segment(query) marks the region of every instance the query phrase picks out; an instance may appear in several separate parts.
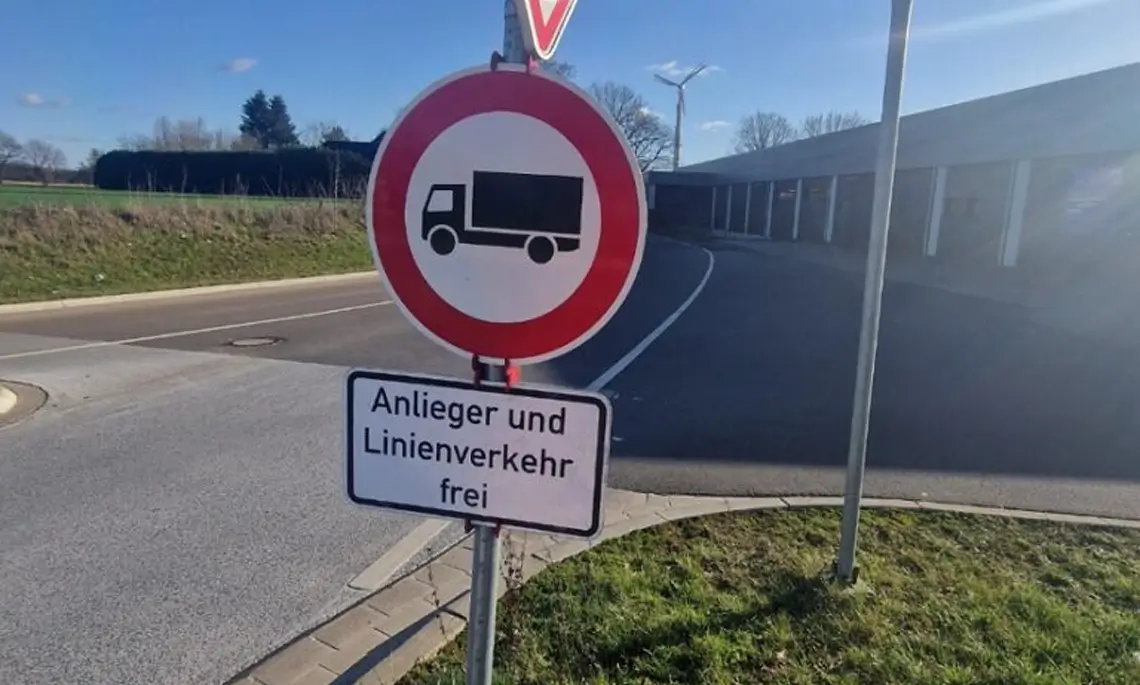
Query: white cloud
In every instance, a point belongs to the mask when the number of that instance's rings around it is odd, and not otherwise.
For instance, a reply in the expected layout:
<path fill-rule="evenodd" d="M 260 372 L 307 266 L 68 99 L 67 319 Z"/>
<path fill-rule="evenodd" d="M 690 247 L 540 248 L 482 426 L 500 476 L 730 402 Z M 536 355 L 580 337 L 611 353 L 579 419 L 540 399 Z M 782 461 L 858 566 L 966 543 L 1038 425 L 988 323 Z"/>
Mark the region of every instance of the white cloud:
<path fill-rule="evenodd" d="M 46 98 L 41 94 L 36 92 L 26 92 L 19 96 L 18 101 L 21 105 L 28 107 L 45 108 L 63 107 L 70 104 L 70 100 L 67 98 L 52 99 Z"/>
<path fill-rule="evenodd" d="M 1089 9 L 1096 6 L 1117 2 L 1121 0 L 1040 0 L 1027 4 L 953 19 L 940 23 L 913 27 L 909 34 L 911 39 L 925 40 L 948 39 L 974 35 L 1003 28 L 1028 24 Z M 863 43 L 880 45 L 885 39 L 881 36 L 866 38 Z"/>
<path fill-rule="evenodd" d="M 246 57 L 242 58 L 236 58 L 231 60 L 224 65 L 224 70 L 230 73 L 240 73 L 248 71 L 254 67 L 259 61 L 255 58 L 251 58 Z"/>
<path fill-rule="evenodd" d="M 682 64 L 677 60 L 671 60 L 660 64 L 654 64 L 647 67 L 648 70 L 668 77 L 676 78 L 683 77 L 698 65 L 687 66 Z M 725 70 L 717 65 L 707 65 L 700 75 L 705 76 Z"/>
<path fill-rule="evenodd" d="M 647 106 L 645 106 L 639 110 L 642 115 L 660 118 L 663 116 L 661 113 Z"/>
<path fill-rule="evenodd" d="M 732 123 L 722 120 L 713 120 L 711 121 L 702 122 L 699 126 L 700 130 L 705 131 L 715 131 L 730 127 Z"/>

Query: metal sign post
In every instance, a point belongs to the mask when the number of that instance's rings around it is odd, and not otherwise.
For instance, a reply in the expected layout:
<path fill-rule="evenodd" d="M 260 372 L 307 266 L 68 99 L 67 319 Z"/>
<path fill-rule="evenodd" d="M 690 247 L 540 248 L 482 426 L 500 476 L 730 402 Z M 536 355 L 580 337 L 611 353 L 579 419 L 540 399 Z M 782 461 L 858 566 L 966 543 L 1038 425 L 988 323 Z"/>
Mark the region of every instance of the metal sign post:
<path fill-rule="evenodd" d="M 853 582 L 857 579 L 856 560 L 857 536 L 865 468 L 867 444 L 887 252 L 891 204 L 896 163 L 900 109 L 912 0 L 892 0 L 892 7 L 878 152 L 875 176 L 871 231 L 867 260 L 855 389 L 848 458 L 841 537 L 835 575 L 843 582 Z"/>
<path fill-rule="evenodd" d="M 500 526 L 480 523 L 474 523 L 474 532 L 472 566 L 472 581 L 470 594 L 466 674 L 467 685 L 492 685 L 496 623 L 497 587 L 501 556 Z M 482 381 L 505 383 L 508 377 L 508 368 L 504 365 L 482 363 L 476 359 L 473 364 L 477 384 Z"/>
<path fill-rule="evenodd" d="M 474 523 L 474 533 L 472 563 L 472 582 L 470 596 L 466 662 L 466 685 L 492 685 L 496 624 L 497 589 L 501 555 L 500 527 Z M 523 42 L 522 29 L 514 0 L 504 0 L 503 58 L 508 63 L 527 63 L 527 57 Z M 474 370 L 477 381 L 503 383 L 507 382 L 508 370 L 505 365 L 483 363 L 475 359 Z"/>

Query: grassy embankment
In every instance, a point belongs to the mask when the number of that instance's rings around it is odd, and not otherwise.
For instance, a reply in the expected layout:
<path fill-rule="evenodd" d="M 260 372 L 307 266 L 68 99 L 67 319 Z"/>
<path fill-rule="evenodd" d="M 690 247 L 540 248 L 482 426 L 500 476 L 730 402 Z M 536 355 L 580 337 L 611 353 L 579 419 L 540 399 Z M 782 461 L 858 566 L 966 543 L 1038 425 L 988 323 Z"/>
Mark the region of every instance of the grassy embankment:
<path fill-rule="evenodd" d="M 360 201 L 295 200 L 226 196 L 192 196 L 104 191 L 78 186 L 45 186 L 0 185 L 0 303 L 97 295 L 348 272 L 371 268 Z"/>
<path fill-rule="evenodd" d="M 500 602 L 496 665 L 496 684 L 647 684 L 652 683 L 821 685 L 842 684 L 1131 685 L 1140 681 L 1140 532 L 925 512 L 868 512 L 862 525 L 860 586 L 843 590 L 825 576 L 838 540 L 839 514 L 826 509 L 721 515 L 679 522 L 616 539 L 546 570 Z M 416 668 L 400 685 L 454 685 L 463 683 L 463 636 L 433 660 Z"/>

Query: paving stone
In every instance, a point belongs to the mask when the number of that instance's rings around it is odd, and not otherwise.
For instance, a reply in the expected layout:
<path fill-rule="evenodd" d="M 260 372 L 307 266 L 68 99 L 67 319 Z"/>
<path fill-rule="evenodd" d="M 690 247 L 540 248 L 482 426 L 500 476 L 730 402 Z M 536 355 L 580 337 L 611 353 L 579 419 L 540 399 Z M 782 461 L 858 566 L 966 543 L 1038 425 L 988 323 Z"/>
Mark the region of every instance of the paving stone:
<path fill-rule="evenodd" d="M 728 504 L 719 498 L 687 503 L 680 506 L 676 506 L 658 513 L 661 518 L 667 521 L 672 521 L 719 513 L 728 512 Z"/>
<path fill-rule="evenodd" d="M 366 602 L 369 606 L 382 612 L 387 613 L 410 601 L 431 595 L 434 590 L 430 584 L 422 582 L 411 576 L 407 576 L 370 597 Z"/>
<path fill-rule="evenodd" d="M 457 568 L 448 564 L 434 562 L 413 573 L 413 578 L 425 584 L 440 589 L 458 584 L 470 584 L 471 576 L 469 570 Z"/>
<path fill-rule="evenodd" d="M 785 497 L 781 499 L 790 507 L 834 507 L 843 505 L 843 497 L 815 496 L 805 496 L 801 497 Z"/>
<path fill-rule="evenodd" d="M 724 499 L 729 511 L 738 511 L 787 508 L 784 500 L 778 497 L 725 497 Z"/>
<path fill-rule="evenodd" d="M 340 675 L 318 664 L 308 670 L 290 685 L 330 685 Z"/>
<path fill-rule="evenodd" d="M 445 613 L 437 620 L 414 634 L 383 660 L 356 681 L 357 685 L 394 685 L 415 666 L 422 661 L 428 661 L 465 628 L 466 622 L 458 617 Z"/>
<path fill-rule="evenodd" d="M 862 501 L 862 507 L 867 508 L 913 509 L 917 509 L 922 508 L 917 500 L 892 499 L 886 498 L 864 498 Z"/>
<path fill-rule="evenodd" d="M 309 670 L 323 659 L 335 654 L 335 649 L 309 637 L 305 637 L 288 646 L 255 668 L 250 674 L 255 680 L 267 685 L 292 685 Z"/>
<path fill-rule="evenodd" d="M 472 560 L 472 550 L 460 547 L 456 547 L 434 560 L 432 563 L 437 565 L 442 564 L 462 572 L 469 577 Z"/>
<path fill-rule="evenodd" d="M 646 528 L 662 524 L 664 521 L 659 513 L 647 513 L 634 518 L 627 519 L 619 521 L 607 526 L 603 531 L 602 538 L 606 540 L 618 537 Z"/>
<path fill-rule="evenodd" d="M 540 558 L 544 558 L 551 563 L 556 563 L 588 549 L 596 545 L 601 540 L 593 541 L 571 538 L 545 551 Z"/>
<path fill-rule="evenodd" d="M 724 500 L 718 497 L 714 498 L 682 495 L 668 495 L 669 508 L 675 508 L 688 507 L 700 505 L 712 500 Z"/>
<path fill-rule="evenodd" d="M 468 590 L 470 585 L 462 585 L 447 593 L 441 593 L 438 597 L 430 599 L 424 598 L 411 601 L 393 609 L 388 615 L 386 620 L 380 623 L 376 629 L 387 635 L 395 636 L 401 633 L 425 617 L 440 613 L 454 599 Z"/>
<path fill-rule="evenodd" d="M 338 649 L 350 644 L 360 635 L 381 630 L 380 625 L 388 620 L 388 616 L 366 604 L 362 604 L 353 608 L 317 629 L 313 634 L 315 638 Z"/>
<path fill-rule="evenodd" d="M 647 494 L 621 490 L 608 490 L 604 508 L 608 511 L 622 512 L 645 506 L 647 499 Z"/>
<path fill-rule="evenodd" d="M 356 634 L 353 638 L 332 653 L 323 655 L 318 662 L 321 666 L 339 675 L 357 666 L 366 660 L 377 649 L 383 650 L 392 637 L 378 630 L 370 629 Z M 380 658 L 382 655 L 373 655 L 373 660 Z"/>
<path fill-rule="evenodd" d="M 974 506 L 970 505 L 945 504 L 920 501 L 919 505 L 921 509 L 983 515 L 1008 515 L 1008 510 L 998 508 Z"/>

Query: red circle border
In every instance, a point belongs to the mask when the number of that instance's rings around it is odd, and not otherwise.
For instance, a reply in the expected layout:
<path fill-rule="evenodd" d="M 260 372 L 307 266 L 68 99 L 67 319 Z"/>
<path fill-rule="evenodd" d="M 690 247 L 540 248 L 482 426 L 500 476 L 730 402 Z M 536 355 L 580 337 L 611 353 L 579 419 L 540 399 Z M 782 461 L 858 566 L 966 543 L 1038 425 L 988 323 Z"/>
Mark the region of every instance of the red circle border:
<path fill-rule="evenodd" d="M 634 167 L 623 140 L 603 115 L 582 94 L 547 77 L 503 69 L 471 72 L 443 82 L 420 98 L 387 135 L 376 161 L 371 178 L 370 230 L 380 271 L 405 312 L 423 329 L 459 351 L 495 359 L 526 360 L 554 356 L 579 344 L 615 310 L 640 259 L 645 221 L 639 171 Z M 448 128 L 469 117 L 493 111 L 509 111 L 533 117 L 559 131 L 582 154 L 598 190 L 601 219 L 599 242 L 595 259 L 580 285 L 563 303 L 540 317 L 513 323 L 488 322 L 466 315 L 434 292 L 415 262 L 408 239 L 405 212 L 406 196 L 413 172 L 429 145 Z"/>

